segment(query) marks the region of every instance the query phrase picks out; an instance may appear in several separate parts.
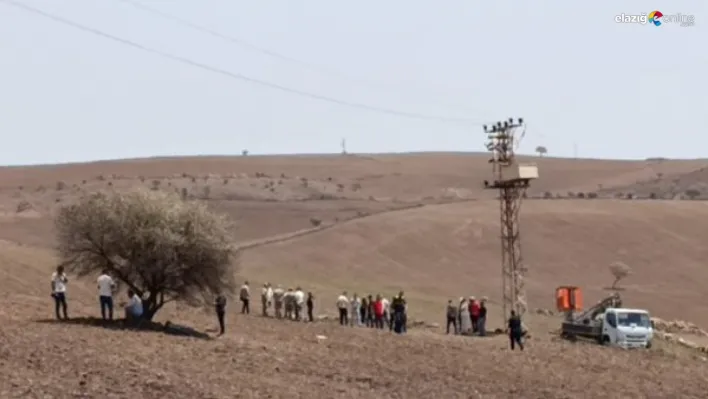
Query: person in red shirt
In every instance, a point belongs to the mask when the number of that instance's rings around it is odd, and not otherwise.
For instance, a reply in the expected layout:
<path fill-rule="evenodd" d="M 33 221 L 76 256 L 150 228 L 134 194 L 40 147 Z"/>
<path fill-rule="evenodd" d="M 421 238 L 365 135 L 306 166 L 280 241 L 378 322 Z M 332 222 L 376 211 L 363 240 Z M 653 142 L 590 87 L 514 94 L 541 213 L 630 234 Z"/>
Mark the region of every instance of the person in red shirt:
<path fill-rule="evenodd" d="M 479 332 L 478 331 L 478 322 L 480 314 L 480 307 L 479 302 L 476 301 L 474 297 L 471 297 L 470 300 L 469 308 L 472 325 L 473 333 Z"/>
<path fill-rule="evenodd" d="M 374 303 L 374 308 L 375 324 L 376 328 L 383 329 L 384 325 L 384 316 L 385 312 L 384 305 L 381 295 L 377 295 L 376 300 Z"/>

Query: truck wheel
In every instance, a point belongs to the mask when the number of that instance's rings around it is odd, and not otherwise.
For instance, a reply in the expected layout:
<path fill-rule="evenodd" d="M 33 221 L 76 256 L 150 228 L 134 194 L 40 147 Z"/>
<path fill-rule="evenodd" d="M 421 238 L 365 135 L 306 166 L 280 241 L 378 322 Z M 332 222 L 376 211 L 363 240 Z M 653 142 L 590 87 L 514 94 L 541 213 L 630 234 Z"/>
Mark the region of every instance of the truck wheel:
<path fill-rule="evenodd" d="M 603 335 L 601 341 L 601 345 L 608 345 L 610 344 L 610 340 L 609 336 L 605 335 Z"/>
<path fill-rule="evenodd" d="M 646 345 L 646 349 L 650 349 L 652 346 L 652 342 L 650 341 L 648 341 Z"/>

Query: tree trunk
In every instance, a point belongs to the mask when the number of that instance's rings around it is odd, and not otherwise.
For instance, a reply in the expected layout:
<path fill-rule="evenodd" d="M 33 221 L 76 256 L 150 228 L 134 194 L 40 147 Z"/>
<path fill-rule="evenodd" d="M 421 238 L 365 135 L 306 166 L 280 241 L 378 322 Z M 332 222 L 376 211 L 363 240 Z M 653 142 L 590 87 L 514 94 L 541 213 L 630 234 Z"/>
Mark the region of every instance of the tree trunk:
<path fill-rule="evenodd" d="M 148 321 L 152 321 L 155 315 L 161 308 L 164 304 L 164 297 L 156 293 L 151 292 L 147 299 L 143 300 L 143 312 L 142 319 Z"/>
<path fill-rule="evenodd" d="M 620 278 L 616 278 L 613 283 L 611 287 L 612 290 L 616 290 L 616 286 L 621 279 L 621 276 Z"/>

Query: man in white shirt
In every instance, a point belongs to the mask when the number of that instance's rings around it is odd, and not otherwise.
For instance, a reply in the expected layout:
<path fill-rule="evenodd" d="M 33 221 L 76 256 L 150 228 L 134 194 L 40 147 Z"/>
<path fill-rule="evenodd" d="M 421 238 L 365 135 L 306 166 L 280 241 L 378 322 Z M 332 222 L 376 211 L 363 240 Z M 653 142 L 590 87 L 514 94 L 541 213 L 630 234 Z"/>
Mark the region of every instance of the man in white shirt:
<path fill-rule="evenodd" d="M 108 274 L 108 270 L 103 270 L 102 274 L 98 277 L 97 281 L 102 319 L 104 320 L 113 320 L 113 293 L 116 287 L 115 280 Z"/>
<path fill-rule="evenodd" d="M 305 295 L 301 288 L 302 287 L 297 287 L 293 295 L 294 295 L 295 309 L 295 318 L 297 321 L 301 321 L 301 313 L 305 303 Z"/>
<path fill-rule="evenodd" d="M 131 289 L 129 289 L 127 294 L 130 301 L 125 305 L 125 316 L 126 320 L 133 321 L 139 319 L 143 314 L 143 307 L 141 298 Z"/>
<path fill-rule="evenodd" d="M 340 325 L 346 326 L 348 323 L 348 310 L 350 306 L 350 302 L 347 296 L 347 292 L 345 291 L 337 298 L 337 307 L 339 311 L 339 317 Z"/>
<path fill-rule="evenodd" d="M 64 266 L 60 265 L 52 275 L 51 282 L 52 297 L 54 298 L 55 304 L 55 313 L 57 319 L 61 320 L 60 310 L 63 310 L 64 319 L 68 320 L 66 296 L 66 287 L 68 280 L 64 272 Z"/>
<path fill-rule="evenodd" d="M 273 294 L 273 291 L 269 283 L 265 283 L 262 289 L 261 295 L 262 309 L 262 315 L 266 318 L 268 315 L 268 309 L 271 305 L 272 298 Z"/>

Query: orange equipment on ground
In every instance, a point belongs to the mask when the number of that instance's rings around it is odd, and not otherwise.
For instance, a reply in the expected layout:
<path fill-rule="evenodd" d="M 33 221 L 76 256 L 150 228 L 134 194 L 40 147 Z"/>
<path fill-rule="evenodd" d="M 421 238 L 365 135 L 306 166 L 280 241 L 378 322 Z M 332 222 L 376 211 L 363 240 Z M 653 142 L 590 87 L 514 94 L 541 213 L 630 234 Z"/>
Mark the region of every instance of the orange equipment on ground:
<path fill-rule="evenodd" d="M 557 310 L 561 312 L 570 312 L 582 310 L 583 303 L 582 302 L 582 292 L 579 287 L 571 286 L 561 286 L 556 289 L 556 298 Z"/>

